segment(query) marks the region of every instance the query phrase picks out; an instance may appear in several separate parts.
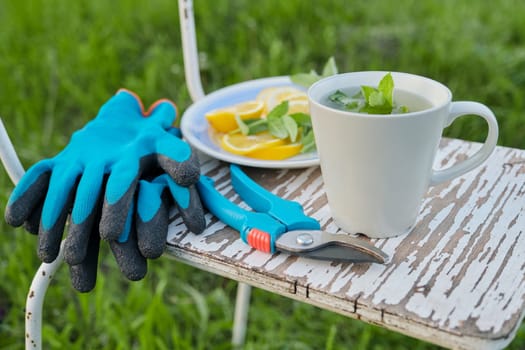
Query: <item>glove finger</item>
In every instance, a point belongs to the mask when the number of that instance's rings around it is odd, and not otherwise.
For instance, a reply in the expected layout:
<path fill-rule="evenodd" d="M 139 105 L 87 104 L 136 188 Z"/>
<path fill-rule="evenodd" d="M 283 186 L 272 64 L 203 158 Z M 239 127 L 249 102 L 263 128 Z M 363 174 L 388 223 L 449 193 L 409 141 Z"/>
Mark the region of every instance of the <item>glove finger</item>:
<path fill-rule="evenodd" d="M 68 214 L 74 199 L 74 189 L 76 186 L 78 174 L 78 169 L 61 169 L 57 167 L 53 172 L 50 180 L 48 192 L 42 211 L 41 221 L 39 231 L 39 241 L 38 256 L 43 262 L 50 263 L 57 257 L 60 246 L 61 240 Z"/>
<path fill-rule="evenodd" d="M 174 123 L 176 119 L 177 115 L 177 108 L 175 104 L 171 101 L 167 99 L 161 99 L 152 104 L 148 111 L 146 113 L 150 120 L 158 124 L 165 130 L 169 129 Z"/>
<path fill-rule="evenodd" d="M 98 234 L 98 223 L 102 209 L 102 203 L 103 195 L 101 189 L 104 182 L 103 166 L 92 166 L 86 168 L 78 186 L 72 212 L 70 219 L 68 233 L 64 243 L 64 260 L 70 265 L 75 265 L 80 263 L 85 259 L 91 234 L 94 229 Z"/>
<path fill-rule="evenodd" d="M 104 177 L 104 164 L 93 164 L 86 167 L 78 184 L 75 197 L 71 218 L 74 225 L 81 225 L 88 217 L 94 213 L 98 202 Z"/>
<path fill-rule="evenodd" d="M 5 219 L 8 224 L 16 227 L 20 226 L 33 214 L 34 210 L 44 199 L 49 185 L 53 164 L 52 160 L 44 160 L 35 164 L 26 172 L 12 192 L 8 201 L 5 212 Z"/>
<path fill-rule="evenodd" d="M 133 227 L 133 219 L 135 211 L 135 202 L 134 199 L 131 203 L 126 219 L 124 229 L 123 231 L 118 238 L 118 242 L 122 243 L 126 242 L 129 238 L 131 231 Z"/>
<path fill-rule="evenodd" d="M 195 185 L 188 187 L 190 194 L 190 200 L 189 205 L 185 208 L 178 207 L 181 214 L 183 220 L 186 225 L 190 231 L 196 234 L 202 233 L 206 227 L 206 224 L 204 211 L 197 189 Z"/>
<path fill-rule="evenodd" d="M 138 181 L 139 175 L 139 167 L 137 162 L 128 161 L 124 161 L 117 164 L 112 170 L 107 182 L 101 219 L 99 228 L 102 239 L 109 241 L 117 240 L 120 235 L 124 232 L 127 219 Z"/>
<path fill-rule="evenodd" d="M 110 246 L 119 268 L 126 278 L 130 280 L 135 281 L 143 279 L 147 272 L 147 261 L 145 257 L 141 255 L 137 245 L 136 230 L 133 228 L 127 242 L 111 241 L 109 242 Z"/>
<path fill-rule="evenodd" d="M 182 186 L 188 186 L 194 184 L 198 181 L 200 174 L 200 166 L 198 158 L 196 154 L 186 142 L 178 138 L 167 132 L 157 139 L 156 146 L 157 160 L 162 169 L 172 177 L 176 183 Z"/>
<path fill-rule="evenodd" d="M 70 272 L 70 277 L 73 288 L 80 292 L 90 292 L 96 285 L 98 262 L 100 242 L 100 239 L 98 231 L 93 231 L 90 236 L 85 259 L 78 264 L 69 266 Z"/>
<path fill-rule="evenodd" d="M 37 204 L 37 205 L 33 210 L 27 219 L 24 223 L 23 226 L 28 232 L 32 234 L 37 235 L 39 231 L 41 217 L 43 206 L 43 202 L 41 202 Z"/>
<path fill-rule="evenodd" d="M 80 167 L 73 167 L 67 168 L 64 166 L 57 166 L 51 175 L 47 195 L 43 205 L 41 225 L 45 231 L 49 230 L 56 225 L 57 220 L 62 214 L 71 196 L 71 192 L 75 191 L 77 180 L 81 171 Z"/>
<path fill-rule="evenodd" d="M 98 113 L 99 118 L 103 118 L 107 117 L 114 118 L 121 116 L 129 120 L 131 118 L 143 118 L 143 114 L 144 109 L 142 103 L 140 99 L 137 95 L 130 91 L 125 89 L 119 89 L 117 93 L 110 98 L 100 109 Z"/>
<path fill-rule="evenodd" d="M 164 191 L 166 185 L 141 180 L 139 184 L 137 203 L 137 210 L 136 223 L 138 246 L 141 253 L 145 258 L 153 259 L 161 256 L 164 251 L 168 226 L 168 212 L 167 203 L 170 199 Z"/>
<path fill-rule="evenodd" d="M 182 134 L 180 128 L 176 127 L 171 127 L 165 131 L 169 132 L 168 133 L 178 138 L 182 138 Z"/>
<path fill-rule="evenodd" d="M 170 178 L 164 175 L 164 178 L 167 184 L 171 194 L 178 208 L 182 218 L 185 224 L 190 231 L 197 234 L 202 233 L 206 226 L 204 211 L 196 187 L 193 185 L 189 187 L 183 187 L 178 185 Z"/>

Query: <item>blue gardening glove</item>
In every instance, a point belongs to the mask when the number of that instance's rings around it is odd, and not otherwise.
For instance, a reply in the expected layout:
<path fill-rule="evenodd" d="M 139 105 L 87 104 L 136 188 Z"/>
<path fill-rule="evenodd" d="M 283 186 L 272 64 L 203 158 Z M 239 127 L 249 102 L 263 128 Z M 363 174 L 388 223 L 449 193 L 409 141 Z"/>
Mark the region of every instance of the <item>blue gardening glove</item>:
<path fill-rule="evenodd" d="M 25 224 L 30 231 L 35 232 L 38 221 L 39 246 L 38 255 L 43 262 L 52 262 L 57 256 L 64 227 L 68 214 L 71 210 L 71 220 L 68 237 L 73 241 L 70 245 L 83 248 L 84 254 L 73 254 L 78 258 L 86 255 L 92 232 L 99 230 L 101 238 L 111 241 L 116 240 L 125 230 L 126 219 L 130 211 L 138 181 L 147 169 L 163 169 L 179 186 L 190 186 L 199 179 L 199 162 L 188 144 L 169 133 L 176 116 L 176 108 L 170 101 L 162 100 L 154 104 L 146 114 L 139 99 L 129 91 L 119 90 L 100 110 L 96 118 L 74 134 L 66 148 L 53 158 L 40 161 L 30 168 L 15 188 L 7 204 L 5 216 L 7 222 L 15 227 Z M 102 197 L 103 201 L 99 223 L 96 213 L 96 207 Z M 71 260 L 71 265 L 78 261 Z"/>
<path fill-rule="evenodd" d="M 166 237 L 168 232 L 169 218 L 168 216 L 171 205 L 175 204 L 185 224 L 190 231 L 197 233 L 203 232 L 205 226 L 204 211 L 197 190 L 195 186 L 185 187 L 181 186 L 176 183 L 167 175 L 163 174 L 150 181 L 140 180 L 137 202 L 136 230 L 139 250 L 143 256 L 149 259 L 158 258 L 163 253 L 166 243 Z"/>
<path fill-rule="evenodd" d="M 205 226 L 204 212 L 195 186 L 185 187 L 176 184 L 171 177 L 166 174 L 162 174 L 150 181 L 146 180 L 140 180 L 136 196 L 136 204 L 133 202 L 127 217 L 125 229 L 117 241 L 109 241 L 110 247 L 121 271 L 129 280 L 141 280 L 147 272 L 147 259 L 154 259 L 161 256 L 165 247 L 169 221 L 169 209 L 172 205 L 176 206 L 183 220 L 190 231 L 198 233 L 202 232 Z M 87 292 L 93 289 L 96 283 L 99 247 L 99 232 L 91 232 L 87 253 L 78 264 L 70 264 L 70 274 L 73 287 L 79 292 Z M 65 253 L 79 252 L 79 249 L 69 249 L 66 238 Z"/>
<path fill-rule="evenodd" d="M 69 264 L 71 284 L 78 292 L 90 292 L 95 286 L 97 277 L 100 240 L 100 234 L 96 226 L 89 236 L 87 246 L 81 261 L 71 264 L 66 257 L 68 252 L 71 259 L 78 259 L 80 250 L 74 248 L 70 249 L 67 245 L 67 238 L 64 246 L 65 260 Z M 117 262 L 119 268 L 126 278 L 136 281 L 142 279 L 145 275 L 147 271 L 147 265 L 146 258 L 141 255 L 138 249 L 136 236 L 136 232 L 132 225 L 126 235 L 127 240 L 123 242 L 113 241 L 109 242 L 110 247 Z M 134 205 L 131 206 L 130 212 L 134 211 Z"/>

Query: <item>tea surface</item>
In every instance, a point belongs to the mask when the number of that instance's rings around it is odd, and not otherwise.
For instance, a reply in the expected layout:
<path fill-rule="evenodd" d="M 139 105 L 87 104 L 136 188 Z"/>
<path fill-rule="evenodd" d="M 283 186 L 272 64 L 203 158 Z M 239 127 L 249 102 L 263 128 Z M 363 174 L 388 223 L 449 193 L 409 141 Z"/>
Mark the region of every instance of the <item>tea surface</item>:
<path fill-rule="evenodd" d="M 425 98 L 417 94 L 407 90 L 399 89 L 394 89 L 394 103 L 396 107 L 402 106 L 407 108 L 407 111 L 401 111 L 397 108 L 394 108 L 391 114 L 400 114 L 408 112 L 416 112 L 431 108 L 432 108 L 433 104 Z M 329 97 L 336 93 L 337 90 L 329 93 L 324 97 L 322 98 L 321 103 L 331 108 L 332 108 L 344 111 L 349 111 L 344 106 L 338 103 L 331 101 Z M 337 89 L 350 97 L 358 96 L 360 92 L 360 87 L 349 87 L 347 88 Z M 357 102 L 361 97 L 356 97 Z M 365 111 L 361 113 L 367 114 Z"/>

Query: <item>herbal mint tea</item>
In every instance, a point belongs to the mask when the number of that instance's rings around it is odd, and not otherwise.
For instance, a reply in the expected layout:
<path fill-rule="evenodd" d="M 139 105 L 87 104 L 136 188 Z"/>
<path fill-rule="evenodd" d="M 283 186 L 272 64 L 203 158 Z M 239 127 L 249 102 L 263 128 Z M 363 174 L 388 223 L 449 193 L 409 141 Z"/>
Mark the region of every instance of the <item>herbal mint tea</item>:
<path fill-rule="evenodd" d="M 395 91 L 395 97 L 392 106 L 384 108 L 371 108 L 367 105 L 365 100 L 362 96 L 360 87 L 350 87 L 337 90 L 329 94 L 321 100 L 321 103 L 329 107 L 345 111 L 349 111 L 370 114 L 398 114 L 410 112 L 415 112 L 431 108 L 432 107 L 432 103 L 422 96 L 407 90 L 397 89 Z"/>
<path fill-rule="evenodd" d="M 431 107 L 431 103 L 422 97 L 407 91 L 400 90 L 396 90 L 395 102 L 394 99 L 394 82 L 391 73 L 387 73 L 381 80 L 377 87 L 363 85 L 359 87 L 341 89 L 331 93 L 324 100 L 324 104 L 333 108 L 348 111 L 371 114 L 397 114 L 417 111 L 429 108 Z"/>

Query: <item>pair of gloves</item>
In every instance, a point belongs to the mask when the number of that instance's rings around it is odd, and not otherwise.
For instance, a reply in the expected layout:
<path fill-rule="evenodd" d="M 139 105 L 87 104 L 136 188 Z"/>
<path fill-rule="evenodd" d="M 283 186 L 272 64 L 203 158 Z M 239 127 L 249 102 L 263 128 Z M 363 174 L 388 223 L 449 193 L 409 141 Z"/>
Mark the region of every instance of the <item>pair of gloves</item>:
<path fill-rule="evenodd" d="M 108 242 L 121 271 L 129 280 L 141 280 L 147 272 L 147 260 L 159 257 L 164 252 L 168 223 L 168 210 L 175 203 L 187 228 L 194 233 L 201 233 L 205 227 L 204 213 L 195 185 L 200 175 L 200 166 L 197 157 L 188 144 L 181 139 L 179 130 L 173 127 L 177 114 L 176 106 L 169 100 L 158 100 L 146 112 L 139 98 L 130 91 L 121 89 L 103 105 L 94 119 L 73 134 L 69 144 L 55 157 L 39 161 L 28 170 L 12 192 L 6 207 L 5 218 L 8 224 L 17 227 L 22 225 L 30 232 L 38 235 L 38 256 L 44 262 L 50 263 L 57 258 L 65 227 L 68 232 L 63 243 L 64 259 L 69 266 L 72 285 L 77 291 L 86 292 L 94 288 L 97 276 L 99 249 L 101 239 Z"/>

